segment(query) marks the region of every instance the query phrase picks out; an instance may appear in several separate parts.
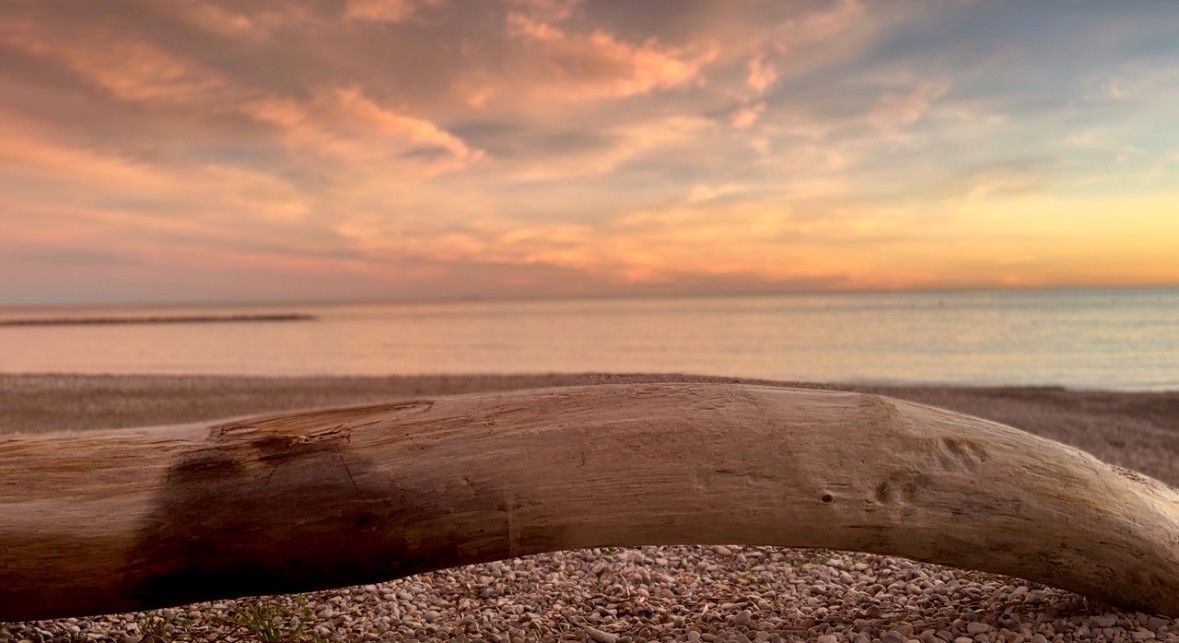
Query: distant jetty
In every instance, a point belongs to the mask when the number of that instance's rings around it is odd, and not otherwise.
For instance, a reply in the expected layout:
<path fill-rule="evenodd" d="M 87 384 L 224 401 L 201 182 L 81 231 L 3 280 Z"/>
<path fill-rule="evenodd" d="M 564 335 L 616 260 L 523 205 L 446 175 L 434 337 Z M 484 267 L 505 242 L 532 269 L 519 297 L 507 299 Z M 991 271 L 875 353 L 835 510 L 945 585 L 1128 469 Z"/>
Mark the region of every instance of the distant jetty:
<path fill-rule="evenodd" d="M 164 316 L 119 317 L 84 317 L 36 318 L 0 320 L 0 326 L 52 326 L 97 325 L 152 324 L 222 323 L 315 321 L 317 317 L 307 314 L 278 314 L 204 315 Z"/>

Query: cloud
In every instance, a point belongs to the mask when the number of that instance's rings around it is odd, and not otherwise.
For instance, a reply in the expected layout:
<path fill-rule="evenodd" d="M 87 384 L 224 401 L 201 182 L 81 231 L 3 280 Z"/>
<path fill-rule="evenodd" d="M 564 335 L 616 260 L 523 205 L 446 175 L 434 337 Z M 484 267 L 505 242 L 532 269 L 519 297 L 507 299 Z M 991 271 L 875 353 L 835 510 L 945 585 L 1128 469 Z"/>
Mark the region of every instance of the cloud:
<path fill-rule="evenodd" d="M 156 168 L 120 155 L 71 144 L 61 140 L 35 122 L 16 114 L 0 110 L 0 138 L 6 142 L 0 149 L 0 175 L 22 185 L 25 190 L 33 190 L 38 185 L 73 185 L 83 187 L 113 186 L 139 194 L 148 193 L 166 193 L 170 183 L 166 176 Z"/>
<path fill-rule="evenodd" d="M 506 33 L 533 51 L 529 54 L 542 62 L 536 73 L 543 84 L 538 91 L 542 96 L 566 100 L 589 100 L 634 96 L 656 91 L 687 87 L 699 81 L 702 67 L 714 59 L 718 53 L 713 45 L 698 43 L 685 47 L 665 45 L 653 37 L 640 44 L 625 43 L 607 31 L 598 29 L 586 34 L 572 34 L 549 23 L 522 13 L 510 12 L 507 17 Z"/>
<path fill-rule="evenodd" d="M 341 10 L 331 11 L 324 6 L 306 2 L 295 1 L 280 3 L 231 3 L 227 6 L 206 0 L 177 0 L 178 12 L 189 20 L 205 29 L 228 36 L 268 36 L 276 30 L 297 25 L 316 25 L 321 28 L 330 28 L 334 19 L 341 18 L 345 21 L 365 23 L 403 23 L 418 17 L 424 10 L 436 9 L 444 4 L 446 0 L 346 0 Z"/>
<path fill-rule="evenodd" d="M 507 17 L 507 32 L 509 36 L 529 41 L 533 41 L 541 43 L 554 43 L 567 39 L 566 33 L 548 23 L 523 13 L 510 12 Z"/>
<path fill-rule="evenodd" d="M 848 33 L 859 27 L 871 28 L 875 21 L 882 21 L 886 16 L 868 11 L 859 0 L 839 0 L 834 3 L 823 3 L 824 8 L 793 16 L 773 26 L 765 36 L 765 43 L 768 47 L 762 55 L 773 53 L 778 60 L 788 62 L 792 68 L 807 61 L 800 53 L 820 45 L 834 46 L 837 53 L 853 52 L 862 45 L 861 34 Z"/>
<path fill-rule="evenodd" d="M 874 128 L 883 133 L 895 135 L 910 127 L 926 116 L 935 100 L 945 95 L 949 90 L 949 84 L 942 82 L 922 82 L 905 92 L 890 92 L 881 96 L 867 116 L 867 120 Z"/>
<path fill-rule="evenodd" d="M 686 200 L 667 206 L 626 212 L 594 224 L 554 220 L 540 221 L 509 217 L 477 218 L 443 227 L 423 221 L 406 228 L 406 220 L 369 215 L 348 227 L 347 235 L 374 256 L 412 256 L 427 266 L 485 265 L 508 271 L 512 267 L 544 274 L 579 274 L 584 285 L 595 283 L 601 288 L 668 287 L 707 283 L 751 290 L 767 287 L 845 287 L 892 286 L 886 275 L 873 275 L 874 268 L 890 263 L 893 256 L 867 257 L 855 248 L 900 243 L 913 214 L 877 208 L 838 208 L 830 204 L 810 204 L 811 213 L 804 215 L 788 206 L 734 202 L 716 203 L 715 198 L 742 193 L 741 185 L 697 186 Z M 437 277 L 437 267 L 426 272 Z M 812 211 L 824 207 L 824 216 Z"/>
<path fill-rule="evenodd" d="M 355 165 L 373 164 L 415 166 L 430 174 L 455 171 L 479 160 L 485 152 L 470 147 L 464 141 L 427 120 L 399 113 L 382 106 L 353 86 L 321 92 L 309 102 L 301 103 L 289 98 L 273 98 L 254 101 L 243 105 L 243 112 L 258 121 L 278 127 L 286 144 L 293 149 L 315 156 L 324 156 Z"/>
<path fill-rule="evenodd" d="M 786 21 L 777 28 L 778 45 L 788 49 L 792 43 L 829 39 L 845 31 L 851 23 L 864 18 L 866 12 L 862 3 L 858 0 L 839 0 L 827 11 L 814 11 Z"/>
<path fill-rule="evenodd" d="M 731 126 L 735 129 L 742 130 L 747 129 L 753 126 L 765 111 L 767 104 L 763 101 L 739 109 L 735 112 L 730 120 Z"/>
<path fill-rule="evenodd" d="M 1168 95 L 1174 96 L 1179 85 L 1179 73 L 1172 64 L 1145 67 L 1138 65 L 1132 65 L 1114 70 L 1105 70 L 1087 75 L 1083 80 L 1082 94 L 1085 100 L 1095 102 L 1138 102 L 1161 98 Z"/>
<path fill-rule="evenodd" d="M 750 89 L 759 95 L 764 93 L 777 80 L 777 72 L 776 68 L 772 62 L 768 62 L 764 54 L 751 58 L 748 63 L 748 73 L 746 78 L 746 82 Z"/>
<path fill-rule="evenodd" d="M 418 0 L 349 0 L 345 12 L 345 18 L 352 20 L 395 23 L 404 21 L 415 15 L 424 5 L 438 5 L 438 1 L 422 2 Z"/>
<path fill-rule="evenodd" d="M 203 2 L 181 2 L 179 8 L 180 14 L 188 20 L 202 28 L 215 33 L 230 36 L 251 35 L 268 32 L 265 25 L 266 21 L 255 16 L 230 10 L 215 4 Z"/>
<path fill-rule="evenodd" d="M 1053 159 L 1044 157 L 1016 157 L 997 160 L 979 164 L 963 169 L 950 182 L 951 193 L 969 201 L 976 201 L 998 196 L 1022 195 L 1046 190 L 1051 184 L 1053 176 L 1059 169 Z"/>
<path fill-rule="evenodd" d="M 32 21 L 0 19 L 0 42 L 35 57 L 49 60 L 63 65 L 91 84 L 108 92 L 117 99 L 127 101 L 179 104 L 208 103 L 217 99 L 225 90 L 226 79 L 216 72 L 186 57 L 167 51 L 148 41 L 133 37 L 117 37 L 107 33 L 71 28 L 53 40 L 41 38 L 41 26 Z"/>
<path fill-rule="evenodd" d="M 742 185 L 734 183 L 724 183 L 720 184 L 699 184 L 692 187 L 687 197 L 687 202 L 693 204 L 711 201 L 727 196 L 741 193 L 744 189 Z"/>
<path fill-rule="evenodd" d="M 472 108 L 479 109 L 485 106 L 490 100 L 496 96 L 497 90 L 494 84 L 489 81 L 469 80 L 457 84 L 457 89 L 463 96 L 464 102 Z"/>
<path fill-rule="evenodd" d="M 745 187 L 732 184 L 699 185 L 672 205 L 627 211 L 595 222 L 557 217 L 538 218 L 496 210 L 460 218 L 440 218 L 417 214 L 385 215 L 375 212 L 347 216 L 336 224 L 336 231 L 369 257 L 414 257 L 414 263 L 434 267 L 421 274 L 424 280 L 439 276 L 438 266 L 476 265 L 525 268 L 539 274 L 577 274 L 582 285 L 596 283 L 598 293 L 604 288 L 669 285 L 688 282 L 767 284 L 801 278 L 827 278 L 840 272 L 837 259 L 827 259 L 821 248 L 807 249 L 788 265 L 782 262 L 783 253 L 789 249 L 789 237 L 803 225 L 816 225 L 799 219 L 787 206 L 742 202 Z M 833 240 L 843 233 L 832 229 Z"/>
<path fill-rule="evenodd" d="M 609 175 L 629 166 L 645 161 L 657 162 L 668 157 L 684 158 L 686 153 L 693 153 L 699 140 L 717 132 L 716 123 L 709 119 L 697 117 L 673 116 L 665 118 L 649 120 L 613 128 L 601 133 L 596 142 L 586 148 L 552 152 L 545 163 L 537 164 L 527 157 L 518 162 L 501 165 L 506 177 L 513 181 L 530 182 L 566 181 L 592 176 Z"/>
<path fill-rule="evenodd" d="M 559 22 L 570 18 L 574 11 L 583 4 L 584 0 L 508 0 L 508 4 L 512 9 L 530 17 L 547 22 Z"/>
<path fill-rule="evenodd" d="M 734 51 L 747 56 L 744 60 L 744 87 L 734 92 L 740 98 L 741 104 L 730 117 L 730 123 L 735 130 L 748 130 L 763 116 L 769 105 L 764 96 L 777 84 L 784 70 L 795 73 L 810 66 L 823 66 L 863 45 L 864 34 L 847 33 L 864 22 L 861 4 L 855 0 L 842 0 L 834 5 L 787 19 L 745 42 L 738 42 L 725 57 L 731 57 Z M 754 143 L 763 154 L 768 145 L 764 138 Z"/>

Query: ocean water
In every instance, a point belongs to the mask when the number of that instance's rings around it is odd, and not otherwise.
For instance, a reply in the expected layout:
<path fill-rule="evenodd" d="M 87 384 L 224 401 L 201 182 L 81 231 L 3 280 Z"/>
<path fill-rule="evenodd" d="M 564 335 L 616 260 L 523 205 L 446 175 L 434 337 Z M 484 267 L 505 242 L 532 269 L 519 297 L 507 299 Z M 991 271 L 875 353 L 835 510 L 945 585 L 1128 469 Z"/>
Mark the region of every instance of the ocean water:
<path fill-rule="evenodd" d="M 821 382 L 940 383 L 971 385 L 1040 385 L 1127 390 L 1179 389 L 1179 289 L 1144 289 L 832 294 L 741 297 L 262 306 L 29 309 L 0 309 L 0 320 L 39 317 L 119 317 L 304 313 L 317 317 L 312 321 L 62 326 L 0 326 L 0 373 L 48 373 L 313 375 L 580 372 L 672 372 Z"/>

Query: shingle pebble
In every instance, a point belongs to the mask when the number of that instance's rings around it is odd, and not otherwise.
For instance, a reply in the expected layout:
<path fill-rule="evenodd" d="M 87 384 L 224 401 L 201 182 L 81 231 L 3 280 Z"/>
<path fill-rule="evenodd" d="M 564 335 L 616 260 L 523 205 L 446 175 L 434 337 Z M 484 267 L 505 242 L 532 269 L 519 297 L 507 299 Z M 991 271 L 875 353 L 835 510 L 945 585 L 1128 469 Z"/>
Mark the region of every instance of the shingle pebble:
<path fill-rule="evenodd" d="M 137 613 L 0 625 L 0 643 L 83 641 L 102 643 L 259 641 L 247 622 L 268 610 L 281 617 L 275 625 L 295 643 L 322 641 L 492 641 L 506 643 L 533 641 L 776 643 L 801 640 L 824 643 L 1047 643 L 1057 641 L 1176 641 L 1179 622 L 1156 615 L 1106 611 L 1075 595 L 1016 579 L 951 569 L 885 556 L 762 547 L 716 546 L 581 550 L 536 556 L 434 572 L 386 583 L 294 596 L 252 598 Z"/>

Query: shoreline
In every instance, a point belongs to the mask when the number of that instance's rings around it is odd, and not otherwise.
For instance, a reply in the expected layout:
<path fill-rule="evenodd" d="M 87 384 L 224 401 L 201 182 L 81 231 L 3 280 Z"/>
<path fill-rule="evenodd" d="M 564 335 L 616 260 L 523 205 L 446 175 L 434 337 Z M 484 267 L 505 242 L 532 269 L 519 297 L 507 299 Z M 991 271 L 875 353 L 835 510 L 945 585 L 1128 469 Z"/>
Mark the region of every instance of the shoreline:
<path fill-rule="evenodd" d="M 715 545 L 567 551 L 440 571 L 390 582 L 292 597 L 260 597 L 193 605 L 150 612 L 0 625 L 0 642 L 85 640 L 115 642 L 260 640 L 258 632 L 240 624 L 266 610 L 290 623 L 303 622 L 303 635 L 291 640 L 460 641 L 654 640 L 667 641 L 820 641 L 824 643 L 1046 643 L 1050 641 L 1179 640 L 1179 620 L 1115 610 L 1063 591 L 1004 577 L 946 568 L 891 557 L 828 551 Z M 891 396 L 988 418 L 1080 448 L 1107 462 L 1138 470 L 1175 487 L 1179 478 L 1179 392 L 1078 391 L 1055 387 L 853 386 L 672 375 L 573 374 L 363 377 L 262 377 L 0 374 L 0 433 L 57 431 L 172 424 L 304 408 L 363 404 L 383 400 L 526 388 L 637 382 L 736 382 L 861 391 Z"/>

